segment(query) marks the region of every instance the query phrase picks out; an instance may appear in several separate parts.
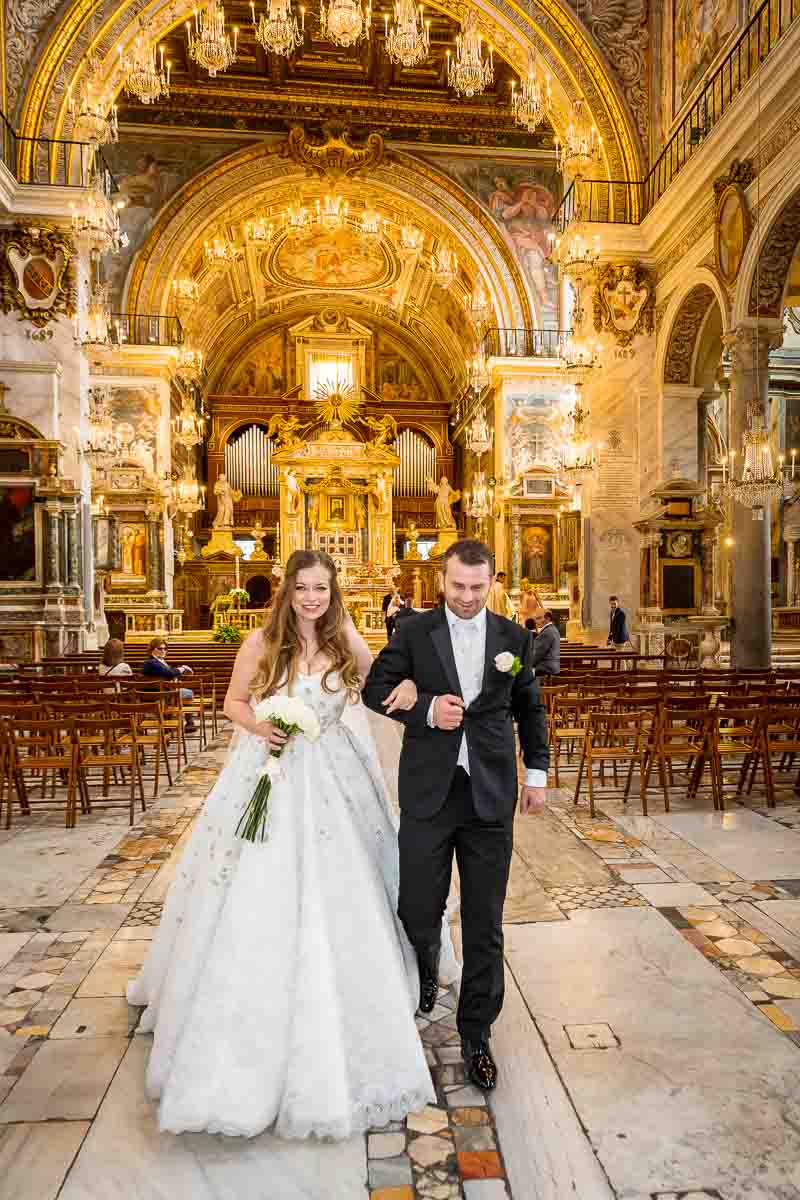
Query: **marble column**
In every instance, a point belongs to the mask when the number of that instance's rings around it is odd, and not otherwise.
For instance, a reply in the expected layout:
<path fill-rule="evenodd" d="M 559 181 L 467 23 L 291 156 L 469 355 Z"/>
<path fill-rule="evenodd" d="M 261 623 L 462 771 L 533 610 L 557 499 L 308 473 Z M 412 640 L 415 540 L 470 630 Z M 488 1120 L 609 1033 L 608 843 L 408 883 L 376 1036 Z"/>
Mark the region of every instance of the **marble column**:
<path fill-rule="evenodd" d="M 48 504 L 46 509 L 47 533 L 46 575 L 45 582 L 48 590 L 60 590 L 62 586 L 61 559 L 62 555 L 61 546 L 61 514 L 58 505 L 52 505 Z"/>
<path fill-rule="evenodd" d="M 67 548 L 67 585 L 70 590 L 77 594 L 81 589 L 82 566 L 81 561 L 81 545 L 79 529 L 79 512 L 74 508 L 65 513 Z"/>
<path fill-rule="evenodd" d="M 736 669 L 761 669 L 770 667 L 772 639 L 771 625 L 770 514 L 769 508 L 754 511 L 734 501 L 732 508 L 734 568 L 731 574 L 731 614 L 734 622 L 731 640 L 731 664 Z M 737 453 L 736 478 L 741 476 L 743 436 L 748 427 L 748 405 L 752 404 L 768 430 L 769 351 L 781 344 L 783 335 L 782 322 L 763 322 L 741 327 L 733 333 L 724 336 L 723 342 L 732 351 L 730 444 Z"/>
<path fill-rule="evenodd" d="M 794 607 L 796 599 L 795 574 L 795 538 L 793 530 L 791 533 L 787 532 L 784 536 L 786 548 L 786 598 L 785 602 L 788 607 Z"/>
<path fill-rule="evenodd" d="M 159 531 L 161 512 L 157 509 L 147 509 L 148 561 L 147 565 L 148 577 L 148 592 L 163 592 L 163 578 L 164 578 Z"/>
<path fill-rule="evenodd" d="M 703 531 L 702 537 L 702 611 L 704 615 L 717 615 L 717 609 L 715 603 L 715 590 L 714 586 L 715 574 L 714 564 L 716 543 L 716 528 L 710 528 Z"/>
<path fill-rule="evenodd" d="M 520 521 L 518 517 L 513 517 L 511 531 L 511 583 L 512 589 L 516 589 L 520 588 L 522 567 L 522 530 Z"/>
<path fill-rule="evenodd" d="M 651 608 L 660 611 L 661 605 L 661 576 L 659 552 L 663 535 L 659 531 L 650 535 L 650 570 L 651 586 L 650 590 Z"/>

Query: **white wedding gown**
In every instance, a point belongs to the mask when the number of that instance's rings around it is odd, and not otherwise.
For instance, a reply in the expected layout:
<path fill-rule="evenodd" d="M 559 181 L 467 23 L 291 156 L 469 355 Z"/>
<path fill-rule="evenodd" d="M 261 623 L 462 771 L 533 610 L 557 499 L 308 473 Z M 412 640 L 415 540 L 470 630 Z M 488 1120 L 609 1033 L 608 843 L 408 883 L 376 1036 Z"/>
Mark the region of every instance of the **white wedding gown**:
<path fill-rule="evenodd" d="M 398 856 L 395 820 L 363 706 L 347 705 L 345 692 L 326 693 L 318 676 L 300 676 L 292 692 L 316 710 L 323 730 L 317 742 L 293 737 L 281 757 L 281 772 L 271 791 L 268 841 L 254 844 L 238 839 L 234 832 L 267 758 L 266 741 L 239 730 L 225 765 L 197 821 L 165 903 L 161 924 L 139 977 L 127 987 L 130 1004 L 147 1006 L 139 1028 L 154 1034 L 146 1084 L 148 1095 L 159 1100 L 158 1122 L 165 1132 L 202 1131 L 251 1137 L 272 1126 L 281 1137 L 343 1137 L 402 1118 L 436 1099 L 414 1018 L 419 989 L 415 959 L 397 917 Z M 459 971 L 446 935 L 443 974 L 452 979 Z"/>

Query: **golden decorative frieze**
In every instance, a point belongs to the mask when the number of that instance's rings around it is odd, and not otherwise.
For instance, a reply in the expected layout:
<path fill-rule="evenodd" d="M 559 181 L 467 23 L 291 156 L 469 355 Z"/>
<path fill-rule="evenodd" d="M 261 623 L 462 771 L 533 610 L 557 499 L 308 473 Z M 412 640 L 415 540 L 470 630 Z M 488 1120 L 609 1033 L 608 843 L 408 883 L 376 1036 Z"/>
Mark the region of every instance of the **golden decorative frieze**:
<path fill-rule="evenodd" d="M 371 133 L 363 146 L 353 145 L 349 131 L 337 123 L 332 122 L 323 126 L 325 141 L 321 143 L 309 138 L 303 126 L 293 126 L 280 149 L 280 154 L 305 169 L 307 174 L 336 180 L 367 174 L 383 163 L 385 155 L 384 140 L 379 133 Z"/>

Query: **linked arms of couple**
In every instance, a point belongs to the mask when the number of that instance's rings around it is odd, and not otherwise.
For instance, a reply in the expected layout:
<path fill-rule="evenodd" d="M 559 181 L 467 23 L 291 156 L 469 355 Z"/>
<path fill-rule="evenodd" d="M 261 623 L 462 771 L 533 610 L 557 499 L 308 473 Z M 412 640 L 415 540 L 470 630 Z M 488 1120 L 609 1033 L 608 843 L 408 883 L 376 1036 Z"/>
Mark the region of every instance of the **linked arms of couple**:
<path fill-rule="evenodd" d="M 250 702 L 252 680 L 257 673 L 264 650 L 262 635 L 260 629 L 247 636 L 238 653 L 224 705 L 224 712 L 236 725 L 248 732 L 264 738 L 274 750 L 280 748 L 287 741 L 287 735 L 269 722 L 256 720 Z M 358 633 L 352 621 L 348 620 L 345 631 L 350 649 L 354 656 L 362 684 L 366 679 L 373 661 L 371 653 L 365 641 Z M 417 703 L 417 688 L 412 679 L 405 679 L 393 688 L 385 703 L 387 715 L 399 711 L 410 711 Z"/>

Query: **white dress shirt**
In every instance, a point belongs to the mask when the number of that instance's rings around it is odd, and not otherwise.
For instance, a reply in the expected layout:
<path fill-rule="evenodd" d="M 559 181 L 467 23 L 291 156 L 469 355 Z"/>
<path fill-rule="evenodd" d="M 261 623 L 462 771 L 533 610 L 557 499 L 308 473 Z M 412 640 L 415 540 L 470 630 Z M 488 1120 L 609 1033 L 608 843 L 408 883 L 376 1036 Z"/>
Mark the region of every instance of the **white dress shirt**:
<path fill-rule="evenodd" d="M 466 708 L 476 699 L 482 690 L 485 665 L 486 631 L 486 608 L 482 609 L 475 617 L 467 620 L 460 618 L 445 605 L 445 612 L 451 638 L 461 692 Z M 541 788 L 546 786 L 547 773 L 539 769 L 527 768 L 525 786 Z M 463 733 L 459 749 L 458 764 L 469 774 L 469 761 L 466 734 Z M 427 718 L 428 725 L 434 729 L 434 710 L 436 699 L 431 702 Z"/>

